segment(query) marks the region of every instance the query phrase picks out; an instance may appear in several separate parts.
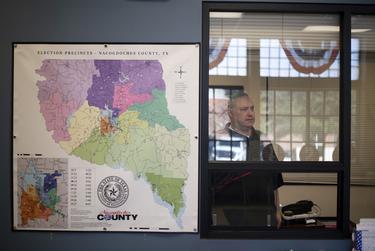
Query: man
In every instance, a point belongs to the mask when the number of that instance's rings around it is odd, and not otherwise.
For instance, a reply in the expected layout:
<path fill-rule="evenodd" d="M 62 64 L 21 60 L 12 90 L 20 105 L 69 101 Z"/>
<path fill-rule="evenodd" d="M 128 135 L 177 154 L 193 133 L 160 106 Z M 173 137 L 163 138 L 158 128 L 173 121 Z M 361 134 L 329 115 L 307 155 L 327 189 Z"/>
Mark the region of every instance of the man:
<path fill-rule="evenodd" d="M 254 104 L 251 98 L 247 94 L 242 92 L 237 94 L 230 99 L 228 106 L 228 113 L 230 121 L 224 128 L 216 133 L 215 137 L 210 139 L 210 160 L 250 161 L 278 161 L 270 141 L 263 139 L 263 135 L 253 127 L 255 120 Z M 267 220 L 267 226 L 271 225 L 280 227 L 281 221 L 281 216 L 279 204 L 278 188 L 284 184 L 280 173 L 264 172 L 251 172 L 247 171 L 228 175 L 214 175 L 213 181 L 215 194 L 213 199 L 216 204 L 246 205 L 253 207 L 258 206 L 266 208 L 271 208 L 270 219 Z M 244 224 L 245 219 L 241 220 L 232 220 L 233 225 Z M 227 210 L 227 216 L 231 225 L 231 212 Z M 237 212 L 235 216 L 238 217 L 239 213 Z M 249 219 L 248 225 L 252 224 Z"/>

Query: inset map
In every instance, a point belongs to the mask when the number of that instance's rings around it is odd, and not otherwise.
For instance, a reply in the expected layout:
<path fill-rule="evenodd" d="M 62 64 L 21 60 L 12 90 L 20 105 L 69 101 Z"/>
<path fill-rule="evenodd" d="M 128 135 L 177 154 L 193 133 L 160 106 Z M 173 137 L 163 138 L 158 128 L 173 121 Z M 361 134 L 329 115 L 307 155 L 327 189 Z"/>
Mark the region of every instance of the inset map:
<path fill-rule="evenodd" d="M 18 187 L 17 191 L 18 207 L 18 228 L 57 229 L 64 229 L 68 228 L 68 220 L 67 216 L 68 210 L 68 172 L 67 174 L 68 162 L 66 158 L 17 158 L 17 181 Z"/>

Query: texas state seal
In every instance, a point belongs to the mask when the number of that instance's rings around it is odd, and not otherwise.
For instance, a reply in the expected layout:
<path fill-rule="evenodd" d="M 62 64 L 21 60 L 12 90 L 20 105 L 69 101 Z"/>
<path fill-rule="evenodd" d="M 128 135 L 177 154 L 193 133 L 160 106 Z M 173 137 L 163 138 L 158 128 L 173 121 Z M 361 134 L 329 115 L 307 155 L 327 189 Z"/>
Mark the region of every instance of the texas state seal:
<path fill-rule="evenodd" d="M 112 208 L 116 208 L 121 206 L 125 203 L 128 198 L 129 194 L 129 189 L 127 183 L 121 178 L 117 176 L 109 176 L 105 178 L 99 183 L 97 191 L 98 197 L 101 203 L 105 206 Z"/>

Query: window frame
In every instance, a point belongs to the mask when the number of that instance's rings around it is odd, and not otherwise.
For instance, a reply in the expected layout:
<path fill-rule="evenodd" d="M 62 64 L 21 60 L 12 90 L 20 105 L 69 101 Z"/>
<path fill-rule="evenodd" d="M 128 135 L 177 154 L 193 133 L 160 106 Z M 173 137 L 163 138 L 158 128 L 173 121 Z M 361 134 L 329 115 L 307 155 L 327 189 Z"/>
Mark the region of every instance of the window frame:
<path fill-rule="evenodd" d="M 200 90 L 201 105 L 200 110 L 200 175 L 201 179 L 200 190 L 199 225 L 201 238 L 224 238 L 299 239 L 310 239 L 314 238 L 327 239 L 341 239 L 350 237 L 350 221 L 349 217 L 350 203 L 350 182 L 351 120 L 351 16 L 357 14 L 375 14 L 375 5 L 324 4 L 290 3 L 253 3 L 243 2 L 239 3 L 227 2 L 204 2 L 202 4 L 202 78 Z M 259 161 L 249 162 L 224 161 L 208 162 L 208 103 L 209 75 L 208 62 L 210 21 L 209 12 L 254 12 L 271 13 L 326 14 L 334 14 L 339 16 L 340 32 L 339 36 L 340 46 L 340 74 L 339 78 L 340 86 L 339 96 L 340 100 L 339 111 L 339 161 L 321 162 L 294 161 L 290 162 L 263 162 Z M 241 170 L 247 169 L 286 172 L 317 172 L 335 173 L 337 177 L 337 228 L 333 230 L 302 230 L 304 229 L 282 231 L 278 230 L 264 230 L 259 229 L 240 231 L 236 228 L 214 228 L 209 226 L 210 210 L 208 181 L 209 171 Z"/>

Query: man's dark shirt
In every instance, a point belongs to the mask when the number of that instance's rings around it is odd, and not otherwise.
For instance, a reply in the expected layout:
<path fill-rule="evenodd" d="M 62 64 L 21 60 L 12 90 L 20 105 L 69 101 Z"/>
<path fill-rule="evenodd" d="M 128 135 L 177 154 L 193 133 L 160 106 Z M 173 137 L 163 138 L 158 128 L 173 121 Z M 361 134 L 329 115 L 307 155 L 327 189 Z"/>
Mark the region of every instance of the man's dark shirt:
<path fill-rule="evenodd" d="M 239 171 L 235 172 L 212 172 L 211 186 L 213 194 L 213 203 L 217 206 L 236 206 L 267 207 L 275 209 L 275 204 L 274 191 L 278 188 L 283 185 L 283 180 L 280 173 L 265 171 Z M 277 157 L 270 141 L 263 140 L 260 131 L 253 129 L 253 134 L 249 137 L 243 135 L 231 129 L 229 123 L 225 129 L 219 131 L 215 137 L 210 139 L 209 161 L 277 161 Z"/>

